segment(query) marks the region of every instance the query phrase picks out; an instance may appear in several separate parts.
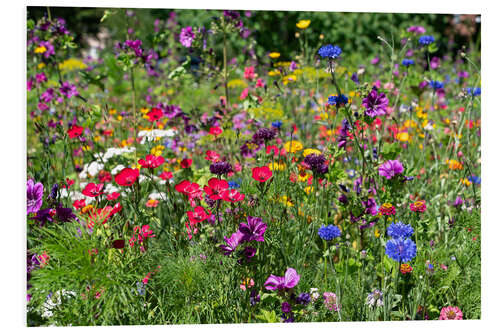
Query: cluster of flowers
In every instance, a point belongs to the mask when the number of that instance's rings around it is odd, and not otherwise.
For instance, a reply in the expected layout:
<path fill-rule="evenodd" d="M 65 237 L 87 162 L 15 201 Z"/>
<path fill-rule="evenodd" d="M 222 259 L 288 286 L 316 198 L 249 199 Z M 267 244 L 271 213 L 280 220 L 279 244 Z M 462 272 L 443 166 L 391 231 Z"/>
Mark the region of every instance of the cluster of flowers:
<path fill-rule="evenodd" d="M 387 229 L 387 235 L 393 238 L 387 241 L 386 246 L 385 252 L 388 257 L 400 263 L 402 262 L 405 263 L 410 261 L 416 256 L 417 250 L 416 244 L 410 238 L 414 231 L 410 224 L 404 224 L 401 222 L 395 223 L 393 222 Z"/>
<path fill-rule="evenodd" d="M 232 234 L 229 238 L 224 235 L 224 240 L 225 244 L 220 245 L 221 250 L 223 251 L 224 255 L 229 255 L 234 252 L 239 245 L 253 241 L 262 242 L 264 241 L 264 234 L 267 228 L 267 224 L 262 222 L 262 218 L 249 216 L 247 218 L 247 223 L 240 223 L 238 231 Z M 243 249 L 242 253 L 247 260 L 250 260 L 256 253 L 257 249 L 251 246 L 247 246 Z"/>

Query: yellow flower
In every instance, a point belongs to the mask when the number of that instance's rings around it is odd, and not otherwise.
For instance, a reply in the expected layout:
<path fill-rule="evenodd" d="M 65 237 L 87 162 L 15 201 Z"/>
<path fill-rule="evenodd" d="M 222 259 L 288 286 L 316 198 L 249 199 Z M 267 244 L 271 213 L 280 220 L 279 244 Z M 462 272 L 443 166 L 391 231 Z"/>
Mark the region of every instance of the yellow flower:
<path fill-rule="evenodd" d="M 404 123 L 404 127 L 416 127 L 417 125 L 417 123 L 416 122 L 412 120 L 410 121 L 411 120 L 406 120 Z"/>
<path fill-rule="evenodd" d="M 273 162 L 271 163 L 269 163 L 268 167 L 272 170 L 277 170 L 281 171 L 285 170 L 286 166 L 286 164 L 281 162 L 282 163 Z"/>
<path fill-rule="evenodd" d="M 64 71 L 70 71 L 87 68 L 87 65 L 82 61 L 78 59 L 74 58 L 69 58 L 59 64 L 59 68 Z"/>
<path fill-rule="evenodd" d="M 309 20 L 301 20 L 295 25 L 300 29 L 305 29 L 310 25 L 311 21 Z"/>
<path fill-rule="evenodd" d="M 285 143 L 284 147 L 287 153 L 288 152 L 294 153 L 303 149 L 303 146 L 299 141 L 293 140 Z"/>
<path fill-rule="evenodd" d="M 278 58 L 280 57 L 280 53 L 276 52 L 273 52 L 269 53 L 269 56 L 274 59 Z"/>
<path fill-rule="evenodd" d="M 143 114 L 147 114 L 149 111 L 149 109 L 147 108 L 141 108 L 140 112 Z"/>
<path fill-rule="evenodd" d="M 280 71 L 276 69 L 273 70 L 268 72 L 268 75 L 271 76 L 275 76 L 280 75 Z"/>
<path fill-rule="evenodd" d="M 303 151 L 303 156 L 305 157 L 311 154 L 315 154 L 320 155 L 321 153 L 322 152 L 317 149 L 308 148 Z"/>
<path fill-rule="evenodd" d="M 310 186 L 307 187 L 303 190 L 308 194 L 310 194 L 313 190 L 314 192 L 314 187 Z"/>
<path fill-rule="evenodd" d="M 158 156 L 162 155 L 163 151 L 166 148 L 162 145 L 158 145 L 154 147 L 151 150 L 151 154 L 157 156 Z"/>
<path fill-rule="evenodd" d="M 467 179 L 461 179 L 460 182 L 465 185 L 468 186 L 470 186 L 472 183 Z"/>
<path fill-rule="evenodd" d="M 113 108 L 109 110 L 109 114 L 112 115 L 116 114 L 117 110 Z"/>
<path fill-rule="evenodd" d="M 446 162 L 451 170 L 462 170 L 463 166 L 461 163 L 455 160 L 446 160 Z"/>
<path fill-rule="evenodd" d="M 380 231 L 377 229 L 375 229 L 374 232 L 375 237 L 378 238 L 380 235 Z"/>
<path fill-rule="evenodd" d="M 117 118 L 118 121 L 120 121 L 124 118 L 120 115 L 118 115 Z"/>
<path fill-rule="evenodd" d="M 287 207 L 291 207 L 294 206 L 294 205 L 287 196 L 282 196 L 279 201 L 283 204 L 287 206 Z"/>
<path fill-rule="evenodd" d="M 91 205 L 89 204 L 82 208 L 81 212 L 84 214 L 93 209 L 93 205 Z"/>
<path fill-rule="evenodd" d="M 282 80 L 283 80 L 283 84 L 286 85 L 291 82 L 295 82 L 297 79 L 296 75 L 291 74 L 289 75 L 284 76 Z"/>
<path fill-rule="evenodd" d="M 397 138 L 400 142 L 401 141 L 405 142 L 409 140 L 409 134 L 406 132 L 401 132 L 397 134 Z"/>
<path fill-rule="evenodd" d="M 39 68 L 37 69 L 41 69 L 45 67 L 45 63 L 41 62 L 43 63 L 39 63 L 37 67 Z"/>
<path fill-rule="evenodd" d="M 45 53 L 47 50 L 45 46 L 37 46 L 39 47 L 35 48 L 34 52 L 37 53 Z"/>
<path fill-rule="evenodd" d="M 248 86 L 248 84 L 244 81 L 240 79 L 233 79 L 228 82 L 228 87 L 231 88 L 244 88 Z"/>

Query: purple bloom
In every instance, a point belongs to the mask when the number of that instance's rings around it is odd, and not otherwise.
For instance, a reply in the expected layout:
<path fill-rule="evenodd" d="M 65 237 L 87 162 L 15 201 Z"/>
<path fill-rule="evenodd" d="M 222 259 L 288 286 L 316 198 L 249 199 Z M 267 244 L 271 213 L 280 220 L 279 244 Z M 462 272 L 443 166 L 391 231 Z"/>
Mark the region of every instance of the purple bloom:
<path fill-rule="evenodd" d="M 376 203 L 374 199 L 372 198 L 370 198 L 366 201 L 362 201 L 362 203 L 365 208 L 365 213 L 368 214 L 375 216 L 378 212 L 378 208 Z"/>
<path fill-rule="evenodd" d="M 407 29 L 408 32 L 412 32 L 418 35 L 418 34 L 422 34 L 426 32 L 426 29 L 424 27 L 420 26 L 412 26 Z"/>
<path fill-rule="evenodd" d="M 232 167 L 230 163 L 222 161 L 220 162 L 216 162 L 210 165 L 210 171 L 212 174 L 219 175 L 223 175 L 227 174 L 232 171 Z"/>
<path fill-rule="evenodd" d="M 40 73 L 38 73 L 35 75 L 36 81 L 39 84 L 43 82 L 46 82 L 47 80 L 47 78 L 44 72 Z"/>
<path fill-rule="evenodd" d="M 308 154 L 304 159 L 304 163 L 308 165 L 309 167 L 315 174 L 322 175 L 328 172 L 328 164 L 325 164 L 327 160 L 326 159 L 323 154 Z"/>
<path fill-rule="evenodd" d="M 181 31 L 179 38 L 180 43 L 185 47 L 191 47 L 192 44 L 194 40 L 195 36 L 194 31 L 193 33 L 192 28 L 193 27 L 189 26 L 185 28 L 180 29 L 182 30 Z"/>
<path fill-rule="evenodd" d="M 296 301 L 298 304 L 305 305 L 309 304 L 311 300 L 311 297 L 309 293 L 302 293 L 297 297 Z"/>
<path fill-rule="evenodd" d="M 239 227 L 239 231 L 243 234 L 243 241 L 253 241 L 251 240 L 260 241 L 265 241 L 263 236 L 267 228 L 267 224 L 263 223 L 261 218 L 249 216 L 247 218 L 247 224 L 241 223 Z"/>
<path fill-rule="evenodd" d="M 69 99 L 74 96 L 78 95 L 78 92 L 75 85 L 71 84 L 67 81 L 61 84 L 60 91 L 65 97 Z"/>
<path fill-rule="evenodd" d="M 232 234 L 230 238 L 224 237 L 225 243 L 228 245 L 220 245 L 220 247 L 223 251 L 225 256 L 226 255 L 230 255 L 236 248 L 240 243 L 241 242 L 244 235 L 243 233 L 242 233 L 238 230 L 237 232 Z"/>
<path fill-rule="evenodd" d="M 49 103 L 53 100 L 55 96 L 54 93 L 54 89 L 52 88 L 48 88 L 46 91 L 41 94 L 40 99 L 42 101 L 45 103 Z"/>
<path fill-rule="evenodd" d="M 284 302 L 281 304 L 281 308 L 282 312 L 287 313 L 291 311 L 291 306 L 288 302 Z"/>
<path fill-rule="evenodd" d="M 283 277 L 280 276 L 270 275 L 264 284 L 264 285 L 267 290 L 275 290 L 290 289 L 296 286 L 300 279 L 300 275 L 297 274 L 296 270 L 292 268 L 288 268 Z"/>
<path fill-rule="evenodd" d="M 267 142 L 275 138 L 276 136 L 276 132 L 274 129 L 264 128 L 260 128 L 253 136 L 253 142 L 257 144 L 261 144 L 263 142 Z"/>
<path fill-rule="evenodd" d="M 366 108 L 365 115 L 372 117 L 383 115 L 385 114 L 389 101 L 384 93 L 379 94 L 375 88 L 374 88 L 367 97 L 364 98 L 362 104 Z"/>
<path fill-rule="evenodd" d="M 457 196 L 457 197 L 453 204 L 454 207 L 458 207 L 462 205 L 463 205 L 464 201 L 463 200 L 460 196 Z"/>
<path fill-rule="evenodd" d="M 43 201 L 43 192 L 44 188 L 42 183 L 36 183 L 30 178 L 27 182 L 27 214 L 33 213 L 37 213 L 40 209 L 42 205 Z"/>
<path fill-rule="evenodd" d="M 379 167 L 379 175 L 388 179 L 390 179 L 396 175 L 396 174 L 400 174 L 403 173 L 404 169 L 403 165 L 397 160 L 389 160 L 383 164 Z"/>
<path fill-rule="evenodd" d="M 47 50 L 43 53 L 43 55 L 45 58 L 49 58 L 50 56 L 55 54 L 54 47 L 49 41 L 42 41 L 39 45 L 39 47 L 43 47 Z"/>

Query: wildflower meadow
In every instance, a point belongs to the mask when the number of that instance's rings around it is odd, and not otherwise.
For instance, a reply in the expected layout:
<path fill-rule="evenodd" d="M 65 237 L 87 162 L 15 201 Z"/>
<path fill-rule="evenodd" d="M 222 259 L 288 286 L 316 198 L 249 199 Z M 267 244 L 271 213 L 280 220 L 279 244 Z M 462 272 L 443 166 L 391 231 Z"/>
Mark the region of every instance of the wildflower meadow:
<path fill-rule="evenodd" d="M 27 108 L 27 190 L 26 306 L 28 326 L 143 325 L 245 323 L 436 320 L 481 319 L 481 17 L 477 15 L 410 14 L 154 9 L 28 7 L 26 56 Z"/>

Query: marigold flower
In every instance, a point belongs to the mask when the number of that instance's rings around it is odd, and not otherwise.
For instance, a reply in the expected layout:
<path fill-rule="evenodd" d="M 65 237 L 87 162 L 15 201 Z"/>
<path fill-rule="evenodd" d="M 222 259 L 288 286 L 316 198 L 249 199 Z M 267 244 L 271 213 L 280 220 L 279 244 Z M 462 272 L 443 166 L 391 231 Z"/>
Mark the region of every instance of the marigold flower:
<path fill-rule="evenodd" d="M 285 147 L 286 152 L 291 153 L 289 152 L 294 153 L 303 149 L 303 145 L 299 141 L 294 140 L 290 141 L 289 141 L 284 144 L 284 149 Z"/>
<path fill-rule="evenodd" d="M 297 28 L 301 29 L 305 29 L 310 25 L 311 21 L 309 20 L 301 20 L 297 23 L 296 24 Z"/>
<path fill-rule="evenodd" d="M 269 52 L 269 57 L 273 58 L 274 59 L 278 58 L 279 56 L 280 58 L 280 53 L 276 52 L 271 52 L 270 54 Z"/>
<path fill-rule="evenodd" d="M 403 274 L 411 273 L 413 269 L 410 264 L 404 263 L 403 262 L 400 266 L 400 272 Z"/>

